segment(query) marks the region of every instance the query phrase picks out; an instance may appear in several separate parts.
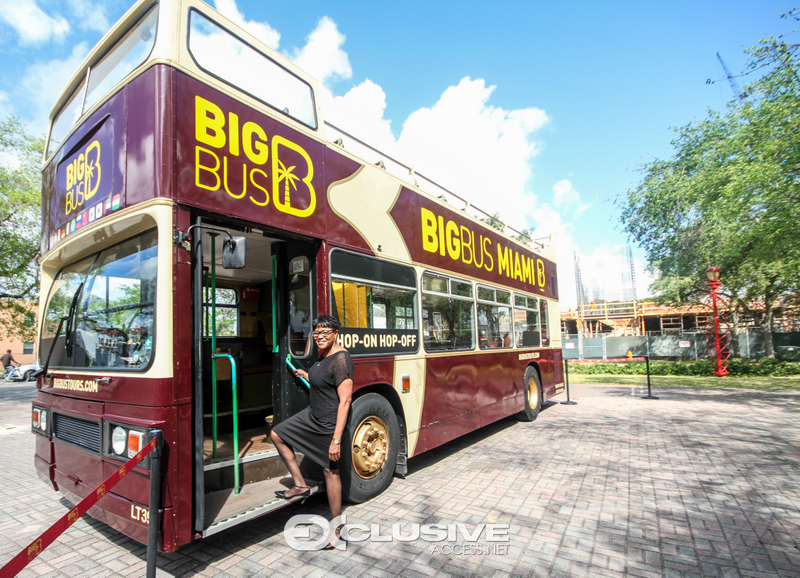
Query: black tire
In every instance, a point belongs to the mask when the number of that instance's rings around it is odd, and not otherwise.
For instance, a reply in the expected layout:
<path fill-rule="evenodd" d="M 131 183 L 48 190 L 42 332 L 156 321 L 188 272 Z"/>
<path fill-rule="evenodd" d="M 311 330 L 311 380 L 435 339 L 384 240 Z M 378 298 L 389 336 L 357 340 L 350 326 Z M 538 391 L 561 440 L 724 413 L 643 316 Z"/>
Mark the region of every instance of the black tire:
<path fill-rule="evenodd" d="M 26 371 L 24 375 L 24 381 L 27 382 L 32 380 L 32 375 L 33 371 L 31 370 L 27 371 Z"/>
<path fill-rule="evenodd" d="M 524 378 L 524 387 L 525 409 L 517 414 L 517 419 L 520 421 L 530 422 L 536 420 L 541 409 L 542 399 L 542 392 L 540 380 L 538 372 L 535 367 L 529 366 L 526 370 Z"/>
<path fill-rule="evenodd" d="M 361 503 L 371 499 L 385 490 L 391 482 L 395 469 L 399 444 L 399 429 L 397 417 L 391 405 L 383 396 L 369 392 L 353 401 L 342 445 L 342 455 L 340 469 L 343 499 L 351 502 Z M 369 450 L 365 443 L 369 439 Z"/>

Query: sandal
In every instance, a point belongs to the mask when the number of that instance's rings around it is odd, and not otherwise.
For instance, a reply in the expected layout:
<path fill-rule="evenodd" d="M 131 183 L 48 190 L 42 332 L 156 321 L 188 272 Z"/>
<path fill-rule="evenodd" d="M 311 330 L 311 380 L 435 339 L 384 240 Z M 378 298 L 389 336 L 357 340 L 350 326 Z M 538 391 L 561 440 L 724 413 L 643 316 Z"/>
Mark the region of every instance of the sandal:
<path fill-rule="evenodd" d="M 310 487 L 306 486 L 294 486 L 288 490 L 275 491 L 276 497 L 283 499 L 288 500 L 299 497 L 308 497 L 310 494 Z M 286 492 L 290 491 L 295 488 L 306 488 L 303 492 L 296 494 L 286 496 Z"/>

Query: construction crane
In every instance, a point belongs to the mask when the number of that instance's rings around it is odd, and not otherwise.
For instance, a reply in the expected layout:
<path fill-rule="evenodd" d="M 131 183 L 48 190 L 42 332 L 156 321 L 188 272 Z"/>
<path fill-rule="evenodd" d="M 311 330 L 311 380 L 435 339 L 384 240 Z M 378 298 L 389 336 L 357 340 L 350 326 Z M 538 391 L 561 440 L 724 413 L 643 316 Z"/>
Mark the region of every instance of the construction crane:
<path fill-rule="evenodd" d="M 727 67 L 719 52 L 717 52 L 716 55 L 720 62 L 733 91 L 735 96 L 740 100 L 742 100 L 745 98 L 745 94 L 741 90 L 733 75 L 731 73 Z"/>

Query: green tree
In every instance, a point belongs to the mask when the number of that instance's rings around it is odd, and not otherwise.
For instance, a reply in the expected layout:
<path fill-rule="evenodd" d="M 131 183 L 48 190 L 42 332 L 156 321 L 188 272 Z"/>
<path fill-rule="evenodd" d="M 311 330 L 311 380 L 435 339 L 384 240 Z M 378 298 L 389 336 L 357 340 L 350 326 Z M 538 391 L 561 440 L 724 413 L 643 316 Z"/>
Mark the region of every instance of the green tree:
<path fill-rule="evenodd" d="M 708 266 L 718 266 L 722 272 L 723 289 L 738 313 L 752 315 L 764 331 L 767 356 L 775 356 L 771 333 L 774 303 L 796 299 L 800 281 L 800 150 L 797 136 L 800 132 L 800 81 L 798 77 L 797 46 L 770 37 L 748 50 L 750 71 L 764 70 L 763 76 L 746 87 L 746 98 L 731 102 L 724 113 L 710 112 L 706 118 L 675 130 L 673 157 L 655 160 L 642 166 L 643 180 L 620 198 L 622 227 L 646 250 L 649 269 L 657 276 L 653 289 L 664 300 L 679 302 L 699 302 L 706 293 L 704 271 Z"/>
<path fill-rule="evenodd" d="M 40 169 L 44 140 L 31 137 L 26 133 L 25 127 L 18 117 L 11 115 L 0 123 L 0 313 L 3 317 L 0 332 L 5 336 L 13 336 L 26 341 L 32 341 L 36 330 L 29 320 L 31 303 L 38 299 L 39 278 L 38 267 L 41 220 L 41 174 Z"/>

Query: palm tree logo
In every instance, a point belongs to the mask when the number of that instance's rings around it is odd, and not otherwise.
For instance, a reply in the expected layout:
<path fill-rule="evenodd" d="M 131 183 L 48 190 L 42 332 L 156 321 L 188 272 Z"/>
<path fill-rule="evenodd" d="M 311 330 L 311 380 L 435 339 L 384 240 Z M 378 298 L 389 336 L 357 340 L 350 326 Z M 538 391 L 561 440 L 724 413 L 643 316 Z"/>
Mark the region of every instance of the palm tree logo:
<path fill-rule="evenodd" d="M 86 149 L 86 160 L 84 174 L 84 200 L 87 200 L 94 196 L 99 186 L 101 174 L 100 157 L 100 143 L 96 140 Z M 90 161 L 90 154 L 93 150 L 97 152 Z M 95 167 L 98 171 L 95 177 Z"/>
<path fill-rule="evenodd" d="M 284 203 L 286 207 L 291 207 L 291 190 L 297 190 L 297 182 L 301 179 L 293 173 L 297 165 L 288 167 L 288 169 L 278 158 L 277 162 L 278 166 L 277 175 L 278 186 L 280 187 L 280 182 L 284 181 Z"/>

